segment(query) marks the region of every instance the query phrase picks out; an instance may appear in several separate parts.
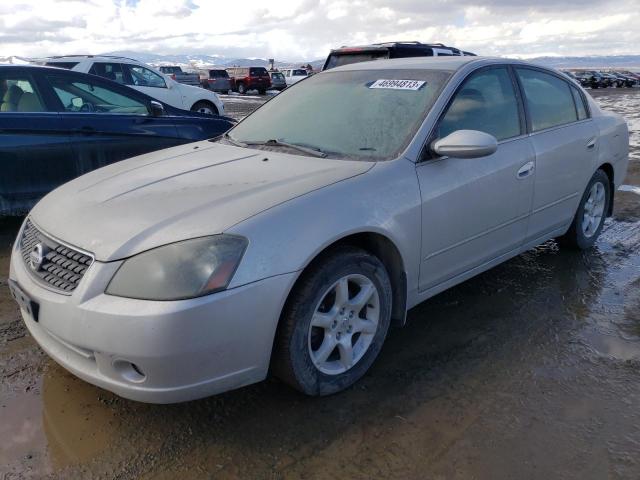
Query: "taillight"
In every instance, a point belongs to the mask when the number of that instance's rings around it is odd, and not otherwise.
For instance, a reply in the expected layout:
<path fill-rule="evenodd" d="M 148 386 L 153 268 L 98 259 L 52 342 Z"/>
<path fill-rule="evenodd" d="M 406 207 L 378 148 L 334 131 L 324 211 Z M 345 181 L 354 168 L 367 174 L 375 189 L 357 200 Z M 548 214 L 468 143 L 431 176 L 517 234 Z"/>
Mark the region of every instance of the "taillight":
<path fill-rule="evenodd" d="M 170 75 L 172 76 L 170 76 L 172 80 L 176 80 L 176 74 L 174 73 L 172 74 Z"/>

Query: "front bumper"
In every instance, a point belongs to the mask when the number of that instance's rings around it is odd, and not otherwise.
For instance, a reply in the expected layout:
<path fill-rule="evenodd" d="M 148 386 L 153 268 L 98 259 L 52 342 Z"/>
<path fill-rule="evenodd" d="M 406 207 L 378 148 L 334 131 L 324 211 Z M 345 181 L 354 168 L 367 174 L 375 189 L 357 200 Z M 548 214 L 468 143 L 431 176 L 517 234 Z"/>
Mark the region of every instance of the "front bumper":
<path fill-rule="evenodd" d="M 174 403 L 208 396 L 260 381 L 266 377 L 274 336 L 281 310 L 295 274 L 287 274 L 269 278 L 247 285 L 196 299 L 165 302 L 128 299 L 104 294 L 105 287 L 121 262 L 102 263 L 94 262 L 72 295 L 58 294 L 35 282 L 15 248 L 11 261 L 10 276 L 39 306 L 38 323 L 26 311 L 22 312 L 25 323 L 34 338 L 50 357 L 72 373 L 86 381 L 127 398 L 148 403 Z"/>

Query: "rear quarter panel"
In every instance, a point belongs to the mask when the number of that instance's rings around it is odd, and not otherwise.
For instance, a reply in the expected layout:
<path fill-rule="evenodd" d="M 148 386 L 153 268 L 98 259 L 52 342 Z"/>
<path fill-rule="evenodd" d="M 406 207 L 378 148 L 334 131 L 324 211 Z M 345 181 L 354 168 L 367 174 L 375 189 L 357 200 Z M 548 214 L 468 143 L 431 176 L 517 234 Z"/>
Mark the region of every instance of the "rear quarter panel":
<path fill-rule="evenodd" d="M 599 130 L 600 138 L 600 144 L 598 152 L 598 163 L 597 167 L 605 163 L 610 163 L 614 169 L 614 183 L 616 189 L 624 182 L 628 166 L 629 158 L 629 132 L 627 124 L 623 117 L 613 113 L 601 111 L 594 119 Z"/>

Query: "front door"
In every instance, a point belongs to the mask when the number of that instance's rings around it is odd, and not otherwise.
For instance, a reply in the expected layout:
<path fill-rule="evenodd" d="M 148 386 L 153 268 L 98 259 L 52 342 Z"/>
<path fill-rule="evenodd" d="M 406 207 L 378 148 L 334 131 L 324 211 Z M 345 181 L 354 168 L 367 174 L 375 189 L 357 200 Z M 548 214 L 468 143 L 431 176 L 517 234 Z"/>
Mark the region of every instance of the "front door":
<path fill-rule="evenodd" d="M 427 159 L 416 166 L 422 197 L 422 253 L 420 273 L 420 291 L 428 290 L 517 249 L 524 241 L 533 193 L 535 170 L 535 159 L 533 149 L 526 135 L 521 105 L 516 94 L 515 80 L 506 66 L 486 68 L 473 73 L 458 90 L 436 127 L 434 139 L 442 138 L 457 130 L 465 129 L 482 131 L 494 135 L 499 142 L 497 151 L 489 156 L 471 159 L 444 157 Z"/>
<path fill-rule="evenodd" d="M 77 176 L 95 169 L 123 159 L 187 142 L 179 138 L 173 119 L 169 117 L 152 117 L 143 97 L 138 99 L 136 92 L 128 92 L 128 87 L 120 87 L 98 79 L 92 81 L 72 75 L 59 74 L 48 74 L 47 79 L 60 103 L 60 118 L 71 139 L 76 159 Z"/>

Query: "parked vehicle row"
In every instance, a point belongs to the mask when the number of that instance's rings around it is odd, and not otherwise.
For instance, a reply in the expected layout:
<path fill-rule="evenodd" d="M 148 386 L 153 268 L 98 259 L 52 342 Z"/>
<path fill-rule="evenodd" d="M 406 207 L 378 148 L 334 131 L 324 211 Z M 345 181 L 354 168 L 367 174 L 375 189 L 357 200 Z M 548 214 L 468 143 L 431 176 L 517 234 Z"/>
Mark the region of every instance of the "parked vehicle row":
<path fill-rule="evenodd" d="M 631 88 L 640 86 L 640 74 L 628 71 L 611 71 L 581 70 L 565 70 L 564 73 L 585 88 L 590 88 L 594 89 L 615 87 L 616 88 Z"/>
<path fill-rule="evenodd" d="M 224 107 L 222 102 L 215 93 L 198 87 L 182 84 L 163 74 L 148 65 L 126 57 L 82 55 L 80 56 L 63 56 L 51 57 L 44 60 L 44 65 L 67 69 L 100 76 L 130 87 L 176 108 L 213 115 L 224 115 Z"/>
<path fill-rule="evenodd" d="M 552 238 L 579 250 L 593 247 L 613 206 L 614 192 L 622 184 L 628 167 L 629 133 L 623 117 L 602 110 L 582 88 L 557 71 L 522 61 L 459 56 L 441 59 L 430 58 L 386 60 L 348 65 L 314 75 L 277 95 L 216 140 L 177 147 L 120 162 L 71 181 L 42 199 L 26 219 L 12 250 L 9 284 L 31 335 L 52 358 L 78 377 L 122 396 L 144 402 L 167 403 L 196 399 L 261 381 L 270 373 L 307 395 L 327 395 L 346 389 L 364 376 L 379 355 L 391 325 L 403 326 L 408 308 Z M 83 108 L 68 97 L 69 108 Z M 135 110 L 142 107 L 127 104 L 117 107 Z"/>
<path fill-rule="evenodd" d="M 54 188 L 78 176 L 100 167 L 134 156 L 172 146 L 219 136 L 235 123 L 231 118 L 181 110 L 128 87 L 99 76 L 64 69 L 29 66 L 0 66 L 0 190 L 0 216 L 24 214 L 44 195 Z"/>

